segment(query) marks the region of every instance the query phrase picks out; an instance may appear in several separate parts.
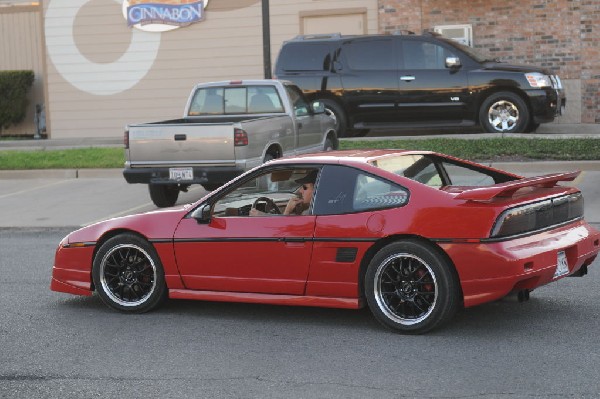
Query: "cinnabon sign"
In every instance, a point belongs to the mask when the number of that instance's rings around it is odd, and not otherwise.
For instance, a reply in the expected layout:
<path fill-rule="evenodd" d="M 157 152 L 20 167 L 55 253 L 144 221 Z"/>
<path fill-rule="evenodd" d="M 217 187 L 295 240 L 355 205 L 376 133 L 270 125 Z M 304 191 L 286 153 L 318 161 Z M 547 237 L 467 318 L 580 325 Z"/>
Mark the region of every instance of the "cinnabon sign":
<path fill-rule="evenodd" d="M 148 31 L 160 32 L 185 26 L 204 20 L 204 8 L 209 0 L 164 0 L 160 2 L 149 0 L 125 0 L 123 3 L 123 14 L 127 20 L 128 26 Z"/>

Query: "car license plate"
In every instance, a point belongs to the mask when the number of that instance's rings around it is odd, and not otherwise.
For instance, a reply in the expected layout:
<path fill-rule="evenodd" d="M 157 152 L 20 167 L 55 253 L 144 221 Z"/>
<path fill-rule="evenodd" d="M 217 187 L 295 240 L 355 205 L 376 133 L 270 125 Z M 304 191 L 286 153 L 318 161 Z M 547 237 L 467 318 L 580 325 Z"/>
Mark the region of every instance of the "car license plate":
<path fill-rule="evenodd" d="M 170 176 L 170 180 L 182 181 L 193 180 L 193 168 L 170 168 L 169 171 Z"/>
<path fill-rule="evenodd" d="M 556 278 L 564 275 L 568 273 L 569 271 L 568 264 L 565 252 L 563 251 L 559 251 L 557 255 L 557 266 L 554 274 L 554 278 Z"/>

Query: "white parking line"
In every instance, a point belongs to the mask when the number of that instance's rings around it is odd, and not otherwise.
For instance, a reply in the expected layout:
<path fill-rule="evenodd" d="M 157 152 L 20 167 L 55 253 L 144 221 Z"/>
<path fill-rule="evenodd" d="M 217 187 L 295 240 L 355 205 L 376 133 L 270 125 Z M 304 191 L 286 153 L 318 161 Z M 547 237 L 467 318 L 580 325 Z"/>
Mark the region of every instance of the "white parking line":
<path fill-rule="evenodd" d="M 70 180 L 61 180 L 61 181 L 39 185 L 31 188 L 6 194 L 0 195 L 0 199 L 9 197 L 34 191 L 47 187 L 62 184 Z"/>

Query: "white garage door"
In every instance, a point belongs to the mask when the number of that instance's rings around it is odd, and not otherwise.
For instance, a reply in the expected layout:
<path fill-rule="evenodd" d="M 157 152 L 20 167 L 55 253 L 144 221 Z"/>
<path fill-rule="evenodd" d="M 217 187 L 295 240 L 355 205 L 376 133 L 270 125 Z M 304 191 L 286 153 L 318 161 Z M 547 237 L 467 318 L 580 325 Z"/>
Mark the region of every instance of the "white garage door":
<path fill-rule="evenodd" d="M 327 15 L 319 16 L 308 16 L 302 17 L 303 34 L 313 34 L 336 33 L 338 32 L 344 34 L 366 34 L 366 14 L 362 13 L 358 13 L 356 14 Z"/>

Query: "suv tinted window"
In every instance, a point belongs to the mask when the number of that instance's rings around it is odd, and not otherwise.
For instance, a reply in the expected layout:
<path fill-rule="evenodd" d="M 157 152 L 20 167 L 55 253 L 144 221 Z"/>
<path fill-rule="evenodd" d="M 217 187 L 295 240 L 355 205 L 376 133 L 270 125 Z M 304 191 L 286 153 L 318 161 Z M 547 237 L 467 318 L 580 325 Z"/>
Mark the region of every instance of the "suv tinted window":
<path fill-rule="evenodd" d="M 283 47 L 279 58 L 282 64 L 280 66 L 283 70 L 290 71 L 300 70 L 305 71 L 317 71 L 328 70 L 330 66 L 330 62 L 329 45 L 316 43 L 312 44 L 298 43 L 300 44 L 290 44 Z"/>
<path fill-rule="evenodd" d="M 358 40 L 345 43 L 342 51 L 345 56 L 350 68 L 356 70 L 386 70 L 395 69 L 396 66 L 393 55 L 393 45 L 392 40 L 371 39 L 369 40 Z"/>
<path fill-rule="evenodd" d="M 420 41 L 404 40 L 402 44 L 402 56 L 404 63 L 404 69 L 445 69 L 445 58 L 454 55 L 444 47 L 436 44 L 424 41 Z"/>

